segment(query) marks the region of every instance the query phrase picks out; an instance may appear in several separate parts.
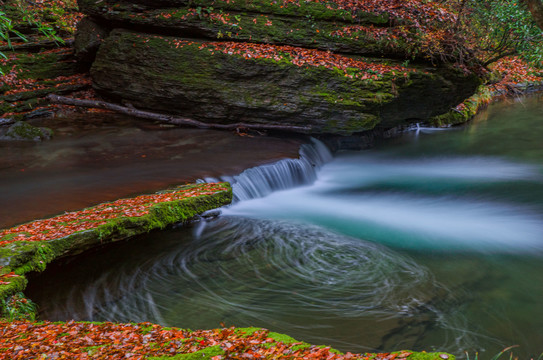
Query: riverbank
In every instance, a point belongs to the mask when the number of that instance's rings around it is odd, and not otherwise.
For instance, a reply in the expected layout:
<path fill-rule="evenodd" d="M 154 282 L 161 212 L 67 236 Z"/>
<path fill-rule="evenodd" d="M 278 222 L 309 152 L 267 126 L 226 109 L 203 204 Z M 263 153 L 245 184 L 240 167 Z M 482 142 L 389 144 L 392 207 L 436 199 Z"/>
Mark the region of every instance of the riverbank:
<path fill-rule="evenodd" d="M 78 358 L 137 359 L 206 359 L 210 360 L 231 359 L 320 359 L 335 360 L 344 359 L 387 360 L 401 359 L 418 360 L 454 360 L 455 356 L 445 353 L 425 353 L 406 351 L 387 353 L 344 354 L 332 348 L 324 346 L 316 346 L 296 340 L 288 336 L 259 328 L 226 328 L 207 330 L 190 330 L 164 327 L 150 323 L 128 324 L 73 322 L 59 324 L 50 322 L 34 323 L 17 321 L 9 323 L 5 322 L 0 324 L 4 329 L 0 342 L 0 357 L 15 359 L 23 359 L 38 356 Z"/>
<path fill-rule="evenodd" d="M 181 222 L 187 221 L 204 212 L 231 203 L 232 191 L 227 183 L 187 185 L 152 195 L 142 195 L 134 198 L 124 199 L 102 204 L 75 212 L 70 212 L 48 219 L 38 220 L 0 231 L 0 317 L 10 319 L 36 319 L 36 310 L 22 294 L 27 284 L 26 274 L 35 271 L 43 271 L 47 264 L 63 256 L 77 254 L 96 246 L 124 239 Z"/>
<path fill-rule="evenodd" d="M 494 77 L 500 80 L 479 86 L 474 94 L 452 109 L 447 113 L 434 117 L 429 121 L 429 125 L 439 127 L 444 127 L 462 124 L 472 119 L 475 115 L 488 106 L 491 102 L 506 98 L 510 98 L 528 94 L 539 91 L 543 91 L 543 71 L 532 68 L 527 63 L 517 56 L 511 56 L 500 59 L 492 66 L 492 70 L 495 72 Z"/>

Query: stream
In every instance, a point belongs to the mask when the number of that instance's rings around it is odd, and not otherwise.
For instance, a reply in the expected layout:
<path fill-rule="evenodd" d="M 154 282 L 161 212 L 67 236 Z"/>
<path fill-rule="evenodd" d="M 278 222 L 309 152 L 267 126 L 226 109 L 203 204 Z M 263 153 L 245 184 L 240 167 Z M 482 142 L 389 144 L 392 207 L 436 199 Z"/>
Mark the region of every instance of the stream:
<path fill-rule="evenodd" d="M 42 320 L 147 321 L 193 329 L 236 325 L 265 327 L 311 343 L 331 345 L 343 351 L 437 350 L 489 359 L 506 347 L 518 344 L 514 352 L 520 359 L 537 358 L 543 351 L 543 116 L 543 97 L 539 95 L 493 104 L 466 126 L 443 130 L 421 128 L 394 139 L 382 140 L 372 150 L 338 152 L 332 156 L 320 142 L 303 145 L 300 160 L 287 160 L 250 169 L 234 177 L 222 178 L 233 182 L 236 202 L 223 210 L 218 218 L 143 236 L 52 264 L 46 271 L 31 278 L 26 294 L 40 305 Z"/>
<path fill-rule="evenodd" d="M 276 161 L 285 157 L 295 157 L 302 141 L 294 138 L 234 136 L 231 132 L 175 127 L 107 113 L 85 114 L 35 120 L 32 125 L 50 127 L 55 133 L 51 140 L 38 143 L 19 141 L 0 141 L 0 228 L 6 228 L 22 222 L 52 216 L 65 211 L 74 211 L 103 202 L 116 200 L 120 198 L 155 192 L 172 186 L 194 181 L 200 177 L 227 174 L 236 174 L 247 168 Z"/>

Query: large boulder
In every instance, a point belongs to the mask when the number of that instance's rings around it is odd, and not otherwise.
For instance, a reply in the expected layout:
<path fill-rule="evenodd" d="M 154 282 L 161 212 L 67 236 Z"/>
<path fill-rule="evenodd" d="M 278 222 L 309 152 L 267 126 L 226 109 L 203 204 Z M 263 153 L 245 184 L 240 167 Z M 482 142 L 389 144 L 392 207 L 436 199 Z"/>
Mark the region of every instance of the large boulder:
<path fill-rule="evenodd" d="M 442 45 L 422 46 L 426 38 L 417 35 L 421 31 L 409 26 L 407 12 L 424 10 L 427 5 L 421 0 L 421 9 L 378 11 L 379 7 L 346 5 L 354 2 L 299 2 L 288 0 L 274 2 L 237 0 L 165 0 L 157 2 L 102 0 L 79 0 L 81 9 L 103 28 L 114 29 L 102 44 L 91 69 L 95 89 L 105 97 L 118 102 L 130 103 L 139 108 L 180 115 L 209 123 L 260 123 L 311 127 L 309 132 L 347 134 L 368 130 L 376 127 L 389 128 L 415 121 L 421 121 L 446 112 L 474 92 L 480 81 L 475 76 L 445 64 L 435 65 L 419 60 L 434 59 L 433 46 L 443 50 Z M 430 35 L 436 28 L 430 26 L 433 20 L 421 15 L 421 20 Z M 379 58 L 361 58 L 360 55 L 379 55 Z"/>

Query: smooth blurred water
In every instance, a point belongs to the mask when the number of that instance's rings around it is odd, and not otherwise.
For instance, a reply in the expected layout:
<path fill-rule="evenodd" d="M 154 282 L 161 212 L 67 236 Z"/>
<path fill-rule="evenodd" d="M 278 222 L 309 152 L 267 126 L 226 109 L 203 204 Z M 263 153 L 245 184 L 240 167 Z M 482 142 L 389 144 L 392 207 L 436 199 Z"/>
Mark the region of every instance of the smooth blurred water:
<path fill-rule="evenodd" d="M 43 317 L 51 320 L 72 318 L 92 320 L 149 321 L 190 328 L 212 328 L 223 322 L 228 325 L 266 327 L 309 342 L 330 344 L 347 351 L 414 349 L 419 350 L 446 350 L 461 356 L 466 350 L 472 359 L 477 351 L 480 359 L 490 359 L 506 346 L 519 345 L 515 352 L 521 359 L 536 358 L 543 350 L 543 119 L 542 96 L 493 105 L 468 126 L 442 131 L 423 129 L 383 143 L 370 151 L 338 153 L 329 163 L 307 170 L 316 172 L 305 185 L 238 202 L 223 211 L 221 218 L 199 224 L 193 229 L 182 228 L 152 234 L 50 269 L 44 276 L 31 281 L 28 294 L 42 306 Z"/>
<path fill-rule="evenodd" d="M 38 143 L 18 141 L 0 141 L 0 229 L 35 219 L 47 217 L 117 199 L 157 191 L 208 176 L 235 175 L 249 167 L 270 163 L 286 157 L 296 156 L 303 139 L 295 138 L 286 138 L 238 136 L 230 132 L 176 127 L 108 113 L 100 113 L 32 120 L 36 126 L 47 126 L 55 131 L 51 140 Z"/>

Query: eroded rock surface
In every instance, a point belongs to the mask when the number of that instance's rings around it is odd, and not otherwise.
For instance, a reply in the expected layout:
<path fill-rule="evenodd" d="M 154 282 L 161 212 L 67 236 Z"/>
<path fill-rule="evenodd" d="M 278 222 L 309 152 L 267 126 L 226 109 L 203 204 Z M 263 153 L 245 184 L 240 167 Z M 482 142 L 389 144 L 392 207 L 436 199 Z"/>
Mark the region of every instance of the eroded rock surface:
<path fill-rule="evenodd" d="M 95 89 L 105 97 L 117 102 L 129 103 L 138 108 L 179 115 L 210 123 L 260 123 L 298 126 L 310 125 L 310 133 L 350 134 L 379 127 L 389 128 L 427 119 L 446 112 L 474 92 L 479 82 L 477 77 L 448 65 L 432 65 L 436 60 L 431 46 L 424 46 L 425 37 L 418 37 L 409 22 L 414 13 L 427 8 L 413 9 L 406 5 L 399 10 L 393 7 L 387 12 L 370 1 L 362 1 L 355 7 L 346 2 L 246 1 L 237 0 L 221 1 L 180 1 L 168 0 L 150 3 L 139 1 L 106 1 L 80 0 L 80 8 L 97 24 L 111 32 L 102 43 L 91 69 Z M 439 30 L 432 25 L 447 18 L 443 15 L 437 20 L 428 15 L 419 15 L 420 21 L 426 22 L 429 35 Z M 405 59 L 419 60 L 415 66 Z M 434 45 L 442 50 L 443 44 Z"/>

